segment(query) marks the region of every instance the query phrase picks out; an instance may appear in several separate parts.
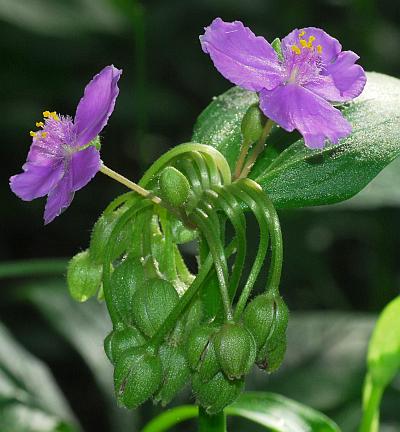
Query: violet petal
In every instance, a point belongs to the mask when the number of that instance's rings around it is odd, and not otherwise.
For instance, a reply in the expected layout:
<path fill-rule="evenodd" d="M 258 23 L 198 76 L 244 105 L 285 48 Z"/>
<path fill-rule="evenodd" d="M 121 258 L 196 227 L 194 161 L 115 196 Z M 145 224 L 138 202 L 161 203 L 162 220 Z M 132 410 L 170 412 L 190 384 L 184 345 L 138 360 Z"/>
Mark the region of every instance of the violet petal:
<path fill-rule="evenodd" d="M 67 171 L 54 189 L 51 190 L 48 196 L 45 208 L 44 217 L 45 224 L 49 223 L 62 213 L 70 204 L 73 198 L 74 194 L 72 187 L 72 178 L 71 171 Z"/>
<path fill-rule="evenodd" d="M 63 166 L 62 162 L 55 165 L 37 165 L 27 162 L 22 167 L 24 171 L 23 173 L 15 175 L 10 178 L 10 185 L 11 189 L 17 196 L 23 200 L 28 201 L 44 196 L 50 192 L 60 180 L 63 175 Z"/>
<path fill-rule="evenodd" d="M 209 27 L 206 27 L 204 35 L 200 36 L 200 40 L 203 51 L 209 54 L 216 68 L 222 75 L 233 83 L 245 89 L 253 91 L 259 91 L 263 88 L 272 89 L 282 81 L 282 72 L 277 55 L 273 48 L 263 37 L 257 36 L 247 27 L 245 27 L 241 21 L 225 22 L 220 18 L 216 18 Z"/>
<path fill-rule="evenodd" d="M 98 135 L 107 123 L 109 117 L 114 110 L 115 102 L 119 92 L 119 89 L 117 84 L 122 72 L 112 65 L 104 68 L 100 73 L 95 76 L 85 88 L 84 95 L 81 99 L 78 105 L 74 121 L 77 137 L 75 145 L 80 146 L 86 145 Z"/>
<path fill-rule="evenodd" d="M 99 171 L 101 164 L 99 151 L 93 146 L 78 152 L 72 155 L 72 159 L 70 165 L 71 172 L 72 178 L 72 187 L 73 191 L 77 191 L 86 185 L 95 175 Z"/>
<path fill-rule="evenodd" d="M 265 115 L 289 132 L 296 129 L 303 135 L 306 146 L 313 148 L 323 148 L 326 139 L 336 144 L 340 138 L 348 136 L 351 132 L 351 126 L 339 111 L 322 98 L 314 94 L 310 91 L 300 86 L 293 84 L 278 87 L 272 91 L 264 90 L 260 91 L 260 107 Z"/>

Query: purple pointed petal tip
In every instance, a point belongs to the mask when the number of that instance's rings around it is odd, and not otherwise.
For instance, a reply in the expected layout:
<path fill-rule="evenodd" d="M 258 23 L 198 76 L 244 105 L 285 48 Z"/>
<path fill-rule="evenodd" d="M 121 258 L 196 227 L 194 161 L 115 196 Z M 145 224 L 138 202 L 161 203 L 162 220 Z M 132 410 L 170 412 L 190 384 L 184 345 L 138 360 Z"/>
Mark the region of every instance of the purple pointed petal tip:
<path fill-rule="evenodd" d="M 260 107 L 264 114 L 285 129 L 290 132 L 296 129 L 301 133 L 304 139 L 306 146 L 313 149 L 319 149 L 323 148 L 327 140 L 334 144 L 338 143 L 339 139 L 346 137 L 351 133 L 351 126 L 339 111 L 322 98 L 316 95 L 310 91 L 297 85 L 292 84 L 278 87 L 272 91 L 263 90 L 260 94 Z"/>
<path fill-rule="evenodd" d="M 115 106 L 115 102 L 119 92 L 118 81 L 123 71 L 116 68 L 112 65 L 106 67 L 91 80 L 85 89 L 84 94 L 79 103 L 76 112 L 74 123 L 77 136 L 76 146 L 86 145 L 91 141 L 100 133 L 107 123 L 108 119 L 113 111 Z"/>
<path fill-rule="evenodd" d="M 225 22 L 220 18 L 216 18 L 200 37 L 201 46 L 204 52 L 210 55 L 215 67 L 224 77 L 233 83 L 245 89 L 253 91 L 259 91 L 263 88 L 272 89 L 282 81 L 282 72 L 277 55 L 273 48 L 263 37 L 257 36 L 247 27 L 245 27 L 241 21 Z"/>

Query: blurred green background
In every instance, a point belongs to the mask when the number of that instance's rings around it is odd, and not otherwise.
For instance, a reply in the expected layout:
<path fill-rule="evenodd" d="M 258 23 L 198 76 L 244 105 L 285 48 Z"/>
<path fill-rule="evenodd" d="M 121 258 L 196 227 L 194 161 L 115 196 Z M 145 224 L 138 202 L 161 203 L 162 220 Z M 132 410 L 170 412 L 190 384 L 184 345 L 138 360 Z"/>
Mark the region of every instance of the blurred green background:
<path fill-rule="evenodd" d="M 201 52 L 198 36 L 214 17 L 219 16 L 226 20 L 238 19 L 269 40 L 286 35 L 292 28 L 312 25 L 321 27 L 341 41 L 343 47 L 359 53 L 364 69 L 400 76 L 400 9 L 394 0 L 347 0 L 290 1 L 250 0 L 181 0 L 136 2 L 131 0 L 0 0 L 0 26 L 1 68 L 0 104 L 2 116 L 1 177 L 0 195 L 2 214 L 0 317 L 13 336 L 0 330 L 0 408 L 10 401 L 26 401 L 20 394 L 25 394 L 33 410 L 50 404 L 42 397 L 47 387 L 29 380 L 41 374 L 31 368 L 36 365 L 46 376 L 57 395 L 48 415 L 74 422 L 77 418 L 85 431 L 135 431 L 161 409 L 148 404 L 132 415 L 117 408 L 112 395 L 111 370 L 102 351 L 102 339 L 110 328 L 103 306 L 95 302 L 79 305 L 69 300 L 63 279 L 63 261 L 56 262 L 52 277 L 4 277 L 11 272 L 8 261 L 36 258 L 67 258 L 87 247 L 91 226 L 109 201 L 124 190 L 100 174 L 76 196 L 69 210 L 45 228 L 42 221 L 44 200 L 23 203 L 9 191 L 8 178 L 21 170 L 30 142 L 29 132 L 46 109 L 73 115 L 86 83 L 104 66 L 112 63 L 123 70 L 116 108 L 103 135 L 102 158 L 110 167 L 137 181 L 149 164 L 170 147 L 190 139 L 192 127 L 197 116 L 213 97 L 229 88 L 230 84 L 215 71 L 209 58 Z M 394 162 L 358 198 L 334 207 L 280 212 L 285 244 L 285 258 L 282 291 L 293 313 L 289 336 L 289 348 L 286 363 L 276 375 L 267 377 L 256 370 L 248 382 L 248 388 L 276 391 L 319 409 L 333 418 L 347 431 L 355 431 L 360 414 L 360 399 L 366 346 L 376 315 L 389 300 L 399 294 L 400 280 L 399 255 L 400 245 L 400 163 Z M 382 431 L 400 431 L 400 379 L 385 394 L 382 413 Z M 232 430 L 262 430 L 240 424 L 236 422 Z M 38 359 L 33 359 L 16 343 L 21 344 Z M 192 400 L 187 391 L 181 398 L 185 403 Z M 185 425 L 178 430 L 189 431 L 191 426 Z M 60 430 L 71 430 L 56 422 Z M 0 430 L 8 432 L 4 422 Z"/>

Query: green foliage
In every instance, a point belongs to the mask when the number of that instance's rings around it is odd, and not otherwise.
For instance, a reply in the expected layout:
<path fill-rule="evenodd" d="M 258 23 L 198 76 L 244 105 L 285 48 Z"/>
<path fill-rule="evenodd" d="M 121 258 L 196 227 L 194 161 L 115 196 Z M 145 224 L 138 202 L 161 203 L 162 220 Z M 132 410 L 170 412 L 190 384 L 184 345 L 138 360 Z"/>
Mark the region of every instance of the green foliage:
<path fill-rule="evenodd" d="M 267 142 L 267 147 L 252 169 L 250 177 L 260 184 L 278 208 L 287 208 L 311 206 L 343 201 L 353 196 L 365 187 L 382 169 L 396 158 L 400 152 L 400 136 L 398 131 L 399 117 L 399 99 L 400 83 L 397 79 L 377 73 L 369 73 L 366 87 L 362 95 L 353 102 L 342 107 L 343 114 L 353 126 L 353 133 L 338 145 L 325 147 L 322 151 L 308 150 L 296 133 L 285 134 L 276 127 Z M 240 122 L 249 106 L 257 102 L 257 96 L 253 93 L 236 88 L 232 88 L 212 102 L 199 117 L 194 129 L 193 140 L 214 146 L 225 155 L 232 168 L 239 153 L 241 139 Z"/>
<path fill-rule="evenodd" d="M 397 297 L 385 307 L 378 320 L 372 335 L 368 351 L 368 370 L 374 384 L 385 388 L 398 372 L 400 368 L 400 297 Z"/>

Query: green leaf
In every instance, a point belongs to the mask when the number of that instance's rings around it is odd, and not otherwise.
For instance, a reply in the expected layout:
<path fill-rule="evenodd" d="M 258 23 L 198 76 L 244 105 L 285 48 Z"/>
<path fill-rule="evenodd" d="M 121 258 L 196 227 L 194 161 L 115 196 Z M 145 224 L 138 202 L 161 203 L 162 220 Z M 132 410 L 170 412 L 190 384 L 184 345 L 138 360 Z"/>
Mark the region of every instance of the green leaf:
<path fill-rule="evenodd" d="M 336 424 L 323 414 L 313 409 L 278 394 L 263 392 L 245 392 L 239 397 L 237 401 L 225 409 L 225 413 L 229 416 L 237 416 L 245 418 L 261 425 L 276 432 L 339 432 L 340 430 Z M 167 430 L 174 425 L 183 421 L 196 417 L 198 414 L 198 408 L 194 406 L 181 406 L 166 411 L 148 423 L 142 432 L 162 432 Z"/>
<path fill-rule="evenodd" d="M 378 385 L 385 388 L 389 382 L 393 379 L 400 369 L 400 296 L 388 304 L 383 311 L 378 319 L 377 323 L 372 335 L 368 351 L 368 367 L 371 378 L 374 385 Z"/>
<path fill-rule="evenodd" d="M 280 395 L 264 392 L 246 392 L 241 395 L 237 401 L 226 409 L 226 414 L 244 417 L 278 432 L 304 432 L 308 431 L 319 432 L 339 432 L 338 426 L 331 420 L 320 412 Z"/>
<path fill-rule="evenodd" d="M 5 327 L 0 322 L 0 431 L 32 432 L 69 431 L 77 430 L 77 423 L 64 397 L 58 388 L 48 368 L 41 362 L 19 345 Z"/>
<path fill-rule="evenodd" d="M 260 156 L 249 176 L 257 181 L 270 196 L 276 207 L 287 208 L 321 205 L 343 201 L 353 196 L 365 187 L 382 169 L 396 158 L 400 152 L 400 81 L 395 78 L 376 73 L 368 73 L 367 85 L 361 96 L 354 101 L 342 107 L 343 113 L 353 126 L 353 132 L 348 138 L 341 140 L 340 145 L 328 146 L 322 150 L 311 150 L 305 147 L 304 142 L 297 133 L 287 133 L 276 127 L 268 138 L 266 150 Z M 240 123 L 245 112 L 251 104 L 257 101 L 257 96 L 253 93 L 235 87 L 215 99 L 203 112 L 196 123 L 192 140 L 214 146 L 222 152 L 232 167 L 239 153 L 241 140 Z M 280 153 L 283 147 L 287 148 Z"/>

